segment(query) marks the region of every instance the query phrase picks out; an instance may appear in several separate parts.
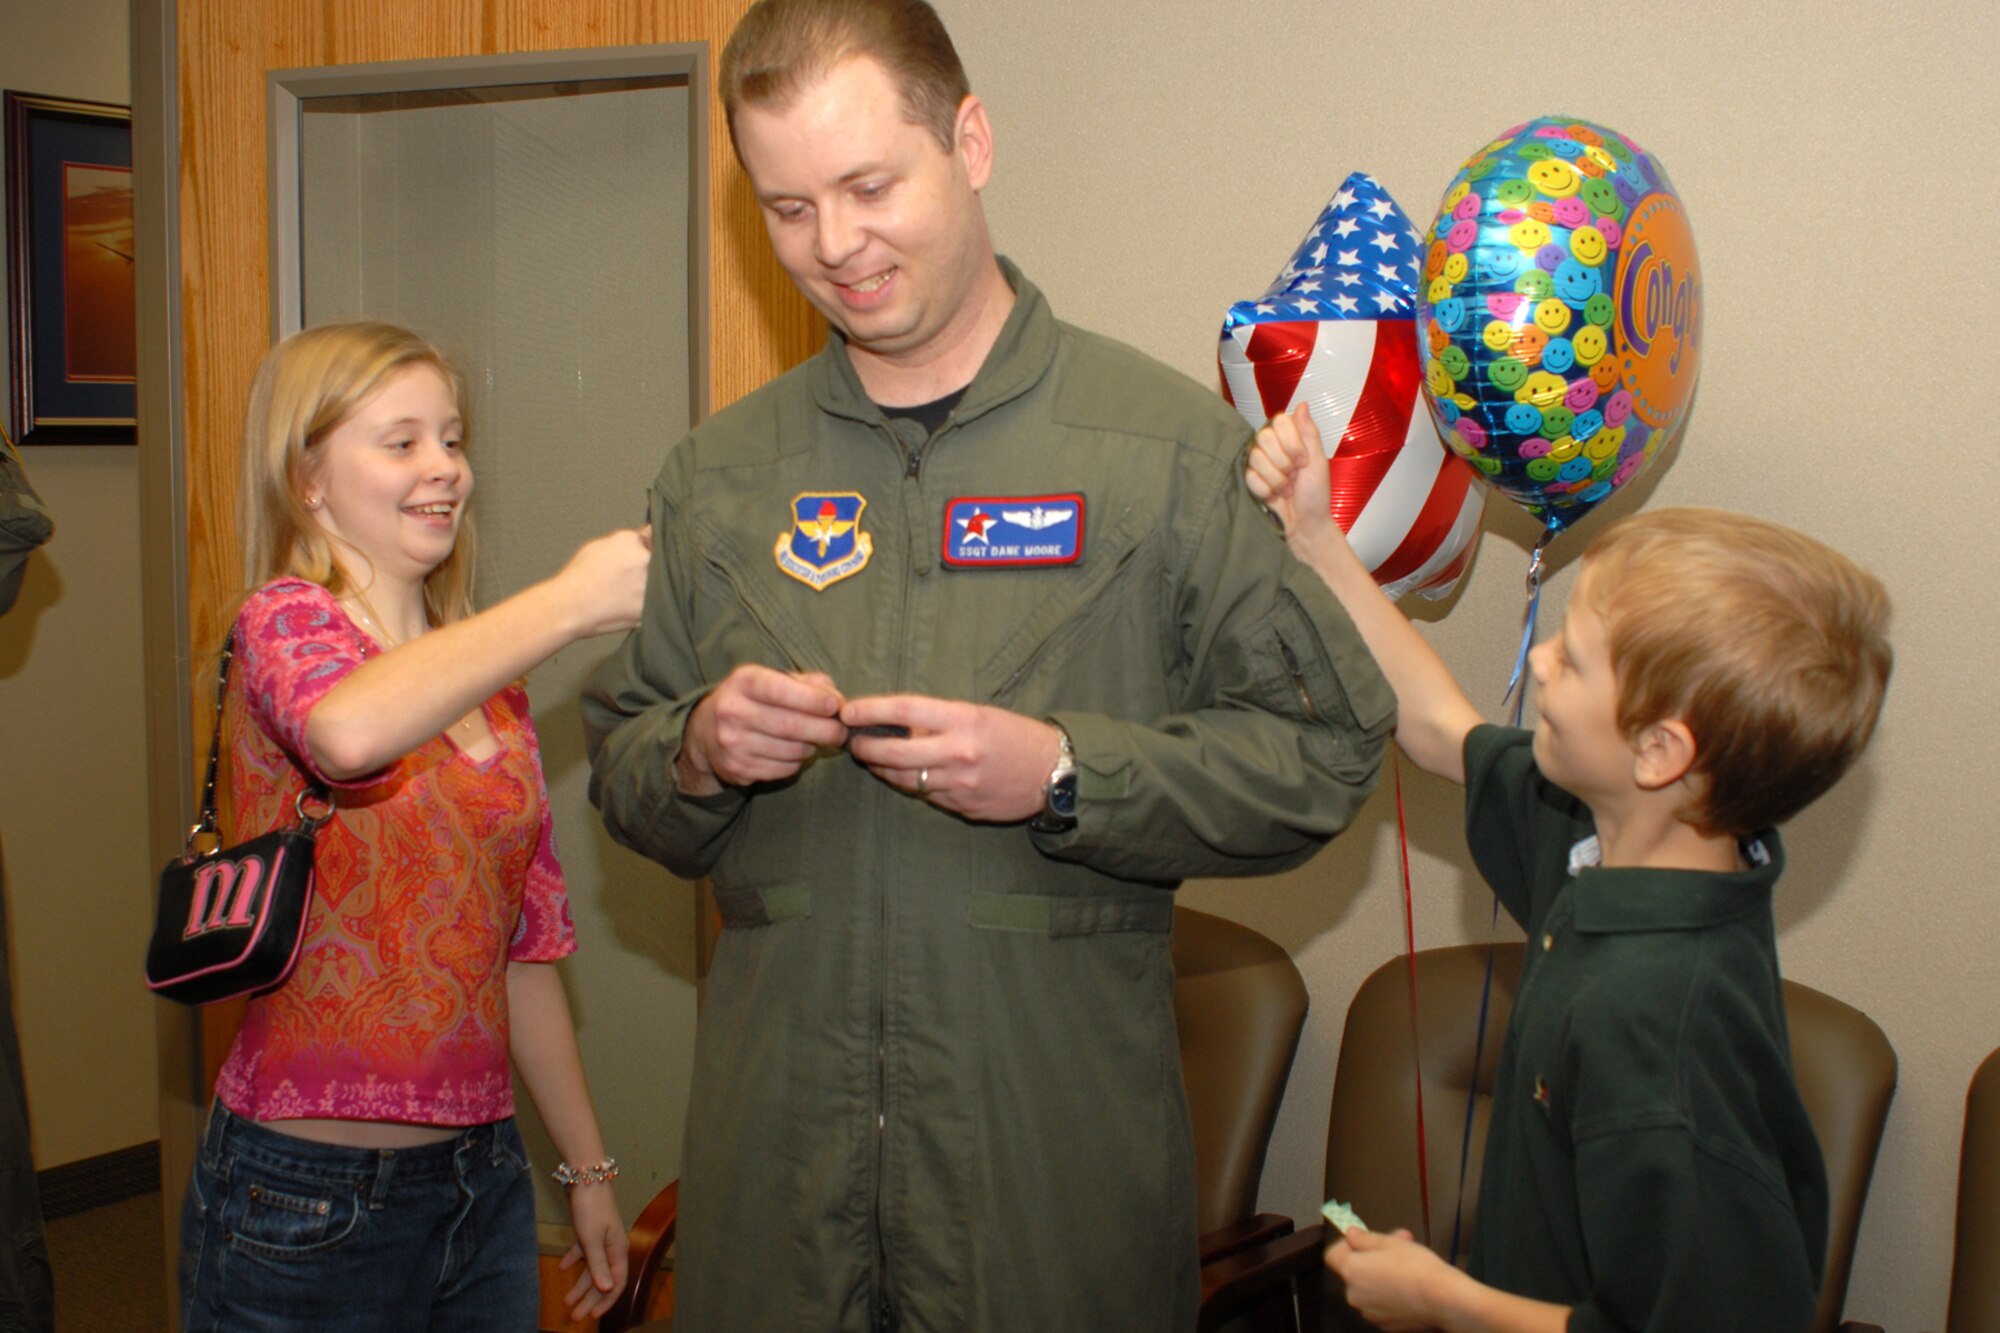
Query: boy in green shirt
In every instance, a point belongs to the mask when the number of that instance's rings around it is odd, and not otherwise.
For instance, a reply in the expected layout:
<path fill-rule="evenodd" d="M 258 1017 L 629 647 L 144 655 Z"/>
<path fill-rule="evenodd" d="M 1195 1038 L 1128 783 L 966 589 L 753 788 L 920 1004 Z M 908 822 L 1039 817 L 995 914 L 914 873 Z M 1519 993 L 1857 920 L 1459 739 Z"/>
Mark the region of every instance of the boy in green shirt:
<path fill-rule="evenodd" d="M 1356 1309 L 1383 1329 L 1768 1332 L 1803 1329 L 1813 1315 L 1826 1252 L 1827 1207 L 1824 1163 L 1791 1074 L 1770 899 L 1785 858 L 1774 827 L 1831 788 L 1868 742 L 1889 675 L 1888 598 L 1878 581 L 1833 550 L 1779 525 L 1713 510 L 1655 510 L 1611 525 L 1588 548 L 1562 631 L 1530 654 L 1540 713 L 1533 732 L 1487 726 L 1428 643 L 1379 591 L 1329 516 L 1326 455 L 1303 410 L 1261 429 L 1249 459 L 1249 488 L 1283 520 L 1292 549 L 1325 578 L 1354 620 L 1399 696 L 1398 743 L 1420 767 L 1468 786 L 1468 838 L 1477 866 L 1530 938 L 1521 985 L 1502 1047 L 1469 1270 L 1460 1272 L 1402 1230 L 1386 1236 L 1352 1228 L 1326 1255 Z"/>

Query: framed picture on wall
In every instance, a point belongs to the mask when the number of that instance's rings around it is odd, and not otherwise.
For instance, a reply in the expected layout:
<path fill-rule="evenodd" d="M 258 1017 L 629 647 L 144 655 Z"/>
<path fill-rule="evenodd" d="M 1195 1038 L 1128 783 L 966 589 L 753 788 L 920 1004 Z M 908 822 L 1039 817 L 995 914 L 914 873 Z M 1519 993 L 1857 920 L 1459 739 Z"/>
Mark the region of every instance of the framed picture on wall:
<path fill-rule="evenodd" d="M 134 443 L 136 433 L 136 324 L 130 112 L 128 107 L 7 91 L 4 97 L 10 401 L 13 432 L 20 444 Z"/>

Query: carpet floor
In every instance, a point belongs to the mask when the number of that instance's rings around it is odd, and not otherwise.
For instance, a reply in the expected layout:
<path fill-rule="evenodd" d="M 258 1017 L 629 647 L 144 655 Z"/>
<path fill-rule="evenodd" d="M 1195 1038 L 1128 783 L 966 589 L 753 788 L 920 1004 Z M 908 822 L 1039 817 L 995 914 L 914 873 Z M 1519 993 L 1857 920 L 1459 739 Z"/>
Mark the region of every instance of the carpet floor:
<path fill-rule="evenodd" d="M 167 1329 L 168 1279 L 164 1256 L 164 1229 L 161 1194 L 151 1193 L 48 1221 L 45 1230 L 55 1285 L 56 1333 L 163 1333 Z"/>

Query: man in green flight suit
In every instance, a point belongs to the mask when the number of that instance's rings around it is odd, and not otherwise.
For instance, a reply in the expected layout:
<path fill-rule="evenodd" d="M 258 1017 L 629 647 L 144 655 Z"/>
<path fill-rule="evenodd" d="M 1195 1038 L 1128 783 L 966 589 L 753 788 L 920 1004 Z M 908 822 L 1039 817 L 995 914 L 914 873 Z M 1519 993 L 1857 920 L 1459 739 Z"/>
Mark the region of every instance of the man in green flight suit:
<path fill-rule="evenodd" d="M 1184 877 L 1262 874 L 1299 865 L 1346 824 L 1376 782 L 1394 701 L 1343 611 L 1284 545 L 1240 480 L 1246 428 L 1221 399 L 1131 349 L 1057 321 L 1037 288 L 991 248 L 979 196 L 993 169 L 993 134 L 939 20 L 922 0 L 762 0 L 731 37 L 718 78 L 733 137 L 782 265 L 832 326 L 822 353 L 703 423 L 671 450 L 649 496 L 658 558 L 642 624 L 585 696 L 595 799 L 614 837 L 687 877 L 710 875 L 723 922 L 700 1019 L 681 1192 L 676 1319 L 694 1329 L 1159 1330 L 1192 1327 L 1198 1291 L 1192 1153 L 1172 1009 L 1171 891 Z"/>

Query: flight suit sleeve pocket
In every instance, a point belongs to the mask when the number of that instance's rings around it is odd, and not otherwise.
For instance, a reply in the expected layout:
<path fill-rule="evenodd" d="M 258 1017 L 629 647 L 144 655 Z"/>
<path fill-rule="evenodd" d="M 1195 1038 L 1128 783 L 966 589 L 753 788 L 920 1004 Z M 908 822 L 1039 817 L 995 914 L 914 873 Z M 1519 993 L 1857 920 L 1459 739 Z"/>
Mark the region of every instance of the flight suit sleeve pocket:
<path fill-rule="evenodd" d="M 1389 723 L 1395 714 L 1395 697 L 1356 628 L 1329 592 L 1308 601 L 1289 581 L 1280 591 L 1267 626 L 1268 641 L 1264 657 L 1269 686 L 1279 710 L 1317 722 L 1351 720 L 1360 731 L 1372 733 Z"/>

